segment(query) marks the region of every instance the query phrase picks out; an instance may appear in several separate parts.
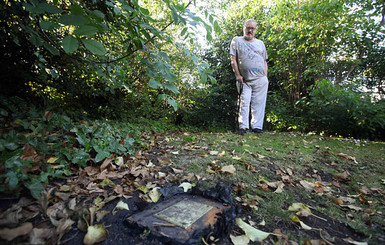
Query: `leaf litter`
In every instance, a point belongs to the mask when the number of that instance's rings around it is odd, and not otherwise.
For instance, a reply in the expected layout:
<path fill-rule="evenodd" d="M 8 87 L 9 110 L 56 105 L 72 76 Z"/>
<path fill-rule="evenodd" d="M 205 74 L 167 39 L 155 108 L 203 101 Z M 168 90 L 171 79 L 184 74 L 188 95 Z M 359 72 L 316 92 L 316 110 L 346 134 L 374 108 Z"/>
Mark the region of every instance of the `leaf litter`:
<path fill-rule="evenodd" d="M 24 197 L 0 213 L 0 237 L 7 240 L 28 241 L 33 244 L 43 242 L 48 244 L 82 242 L 89 244 L 100 242 L 111 245 L 124 228 L 120 227 L 122 218 L 144 208 L 146 204 L 156 203 L 162 198 L 167 198 L 167 193 L 162 192 L 162 187 L 177 182 L 176 193 L 189 191 L 198 183 L 224 180 L 234 187 L 235 203 L 243 208 L 242 214 L 254 220 L 259 226 L 269 214 L 258 214 L 262 205 L 266 205 L 270 195 L 283 195 L 287 192 L 297 193 L 298 201 L 302 201 L 302 191 L 324 200 L 329 200 L 346 213 L 347 217 L 353 220 L 356 215 L 366 215 L 369 221 L 374 216 L 382 216 L 382 212 L 370 207 L 378 197 L 385 197 L 381 187 L 385 183 L 383 178 L 378 180 L 379 185 L 371 188 L 364 186 L 357 188 L 356 196 L 341 189 L 353 181 L 351 170 L 344 169 L 333 176 L 334 182 L 326 182 L 314 172 L 304 175 L 298 167 L 282 168 L 275 166 L 276 161 L 271 157 L 271 153 L 280 153 L 273 147 L 264 147 L 264 151 L 246 151 L 260 163 L 259 167 L 249 162 L 245 163 L 244 156 L 231 149 L 215 148 L 215 144 L 201 146 L 195 143 L 203 136 L 194 136 L 194 140 L 181 147 L 169 144 L 168 137 L 179 138 L 177 134 L 167 136 L 154 134 L 152 143 L 154 147 L 146 151 L 140 150 L 131 156 L 111 156 L 105 159 L 99 167 L 91 165 L 79 170 L 72 169 L 74 174 L 63 180 L 54 181 L 45 186 L 45 191 L 39 201 Z M 281 212 L 287 211 L 291 219 L 281 221 L 281 225 L 268 222 L 269 226 L 264 226 L 263 230 L 259 230 L 237 218 L 237 225 L 244 232 L 244 236 L 234 227 L 226 242 L 236 244 L 247 244 L 252 241 L 262 241 L 268 243 L 274 240 L 283 244 L 295 243 L 284 233 L 296 231 L 299 235 L 305 232 L 313 238 L 312 243 L 324 241 L 330 243 L 365 244 L 364 240 L 371 238 L 355 230 L 345 223 L 318 211 L 312 210 L 305 204 L 297 202 L 297 207 L 285 209 L 281 207 Z M 189 155 L 198 159 L 214 158 L 204 172 L 188 173 L 184 164 L 175 164 L 174 160 Z M 256 174 L 260 167 L 267 167 L 270 171 L 269 181 L 260 175 L 256 183 L 230 182 L 235 178 L 245 169 Z M 357 159 L 346 154 L 339 154 L 334 155 L 358 165 Z M 27 146 L 24 150 L 24 157 L 37 157 L 33 149 Z M 323 154 L 320 147 L 316 147 L 316 155 L 329 157 L 334 154 Z M 48 162 L 55 165 L 56 159 L 50 156 Z M 302 230 L 289 223 L 299 223 Z M 311 141 L 306 141 L 306 149 L 310 148 Z M 11 230 L 15 237 L 5 235 Z M 380 234 L 377 241 L 381 241 L 385 236 Z M 296 212 L 296 216 L 290 216 L 290 212 Z M 338 165 L 331 162 L 330 166 L 334 167 Z M 271 234 L 278 234 L 269 239 Z"/>

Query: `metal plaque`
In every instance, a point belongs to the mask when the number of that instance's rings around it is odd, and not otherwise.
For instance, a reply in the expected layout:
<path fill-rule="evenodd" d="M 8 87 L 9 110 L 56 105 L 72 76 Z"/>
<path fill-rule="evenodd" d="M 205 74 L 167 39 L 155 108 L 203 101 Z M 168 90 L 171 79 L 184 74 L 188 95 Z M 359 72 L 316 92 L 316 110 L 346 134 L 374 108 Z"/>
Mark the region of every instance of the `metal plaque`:
<path fill-rule="evenodd" d="M 156 217 L 176 225 L 185 229 L 192 225 L 196 221 L 203 216 L 213 208 L 213 206 L 208 205 L 201 203 L 196 202 L 189 200 L 183 200 L 153 215 Z"/>

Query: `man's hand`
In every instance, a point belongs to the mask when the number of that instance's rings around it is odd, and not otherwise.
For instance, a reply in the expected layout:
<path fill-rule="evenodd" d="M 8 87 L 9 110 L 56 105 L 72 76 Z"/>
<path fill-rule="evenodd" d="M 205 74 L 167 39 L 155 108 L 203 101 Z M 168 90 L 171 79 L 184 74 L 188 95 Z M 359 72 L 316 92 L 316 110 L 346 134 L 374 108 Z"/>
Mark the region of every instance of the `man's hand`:
<path fill-rule="evenodd" d="M 243 76 L 241 75 L 236 75 L 236 81 L 242 84 L 243 84 Z"/>
<path fill-rule="evenodd" d="M 243 77 L 240 73 L 237 62 L 236 56 L 232 55 L 231 56 L 231 64 L 236 77 L 236 81 L 237 81 L 242 84 L 243 84 Z"/>

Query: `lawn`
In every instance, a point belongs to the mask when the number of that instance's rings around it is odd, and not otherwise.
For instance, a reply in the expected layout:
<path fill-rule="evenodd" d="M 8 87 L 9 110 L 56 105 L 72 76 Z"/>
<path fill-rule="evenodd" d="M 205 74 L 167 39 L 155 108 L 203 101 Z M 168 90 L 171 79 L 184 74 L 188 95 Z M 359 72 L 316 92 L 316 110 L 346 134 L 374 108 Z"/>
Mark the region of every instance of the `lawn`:
<path fill-rule="evenodd" d="M 260 134 L 237 135 L 230 132 L 225 133 L 176 131 L 139 130 L 132 125 L 128 128 L 121 124 L 83 122 L 64 123 L 61 130 L 54 127 L 42 129 L 42 133 L 30 130 L 30 126 L 18 127 L 19 134 L 13 133 L 18 140 L 14 145 L 9 143 L 11 134 L 3 130 L 3 137 L 9 144 L 4 144 L 2 169 L 9 167 L 13 171 L 18 170 L 12 165 L 27 161 L 23 171 L 32 179 L 39 175 L 51 174 L 43 185 L 44 190 L 39 200 L 35 200 L 31 195 L 36 189 L 28 185 L 29 178 L 22 182 L 31 192 L 19 185 L 15 192 L 4 192 L 1 198 L 0 235 L 3 239 L 15 244 L 20 242 L 77 244 L 86 240 L 90 244 L 100 241 L 104 244 L 114 244 L 118 241 L 134 244 L 155 244 L 149 230 L 135 237 L 123 223 L 128 216 L 165 199 L 161 192 L 165 187 L 182 185 L 188 193 L 195 188 L 213 188 L 219 183 L 231 189 L 232 206 L 237 207 L 237 223 L 244 222 L 252 226 L 253 231 L 266 232 L 262 244 L 358 244 L 385 244 L 385 238 L 385 168 L 385 143 L 320 135 L 312 133 L 306 134 L 291 132 L 267 132 Z M 234 223 L 229 234 L 211 234 L 211 240 L 219 244 L 247 244 L 244 228 Z M 100 231 L 100 237 L 90 238 L 90 228 Z M 5 159 L 12 154 L 11 147 L 17 153 L 13 163 Z M 210 244 L 210 237 L 202 237 L 201 244 Z M 9 183 L 12 178 L 5 178 L 5 183 Z"/>

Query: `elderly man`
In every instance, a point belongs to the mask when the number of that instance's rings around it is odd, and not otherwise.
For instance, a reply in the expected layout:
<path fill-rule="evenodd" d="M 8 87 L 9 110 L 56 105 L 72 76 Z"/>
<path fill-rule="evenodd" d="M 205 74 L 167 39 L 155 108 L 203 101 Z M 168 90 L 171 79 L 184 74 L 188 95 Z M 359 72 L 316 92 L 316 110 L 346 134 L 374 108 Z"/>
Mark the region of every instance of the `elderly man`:
<path fill-rule="evenodd" d="M 267 72 L 267 53 L 264 43 L 254 37 L 256 30 L 256 21 L 252 19 L 245 21 L 243 32 L 243 37 L 234 37 L 230 46 L 231 64 L 235 75 L 238 87 L 243 88 L 238 92 L 241 92 L 240 99 L 239 118 L 238 116 L 239 128 L 238 134 L 245 134 L 251 125 L 252 132 L 258 133 L 262 133 L 268 85 Z M 251 108 L 251 121 L 249 121 L 250 106 Z"/>

